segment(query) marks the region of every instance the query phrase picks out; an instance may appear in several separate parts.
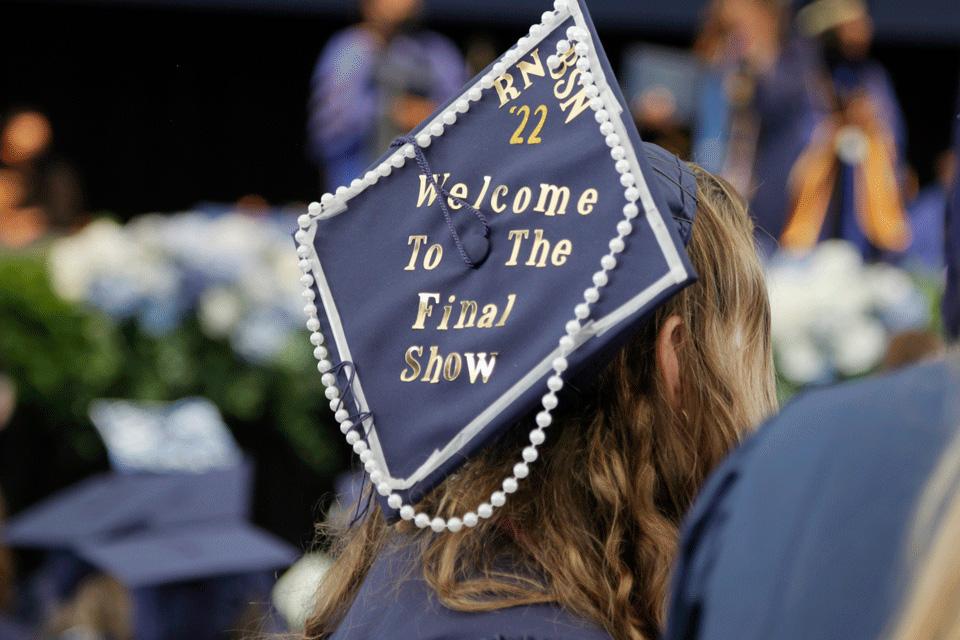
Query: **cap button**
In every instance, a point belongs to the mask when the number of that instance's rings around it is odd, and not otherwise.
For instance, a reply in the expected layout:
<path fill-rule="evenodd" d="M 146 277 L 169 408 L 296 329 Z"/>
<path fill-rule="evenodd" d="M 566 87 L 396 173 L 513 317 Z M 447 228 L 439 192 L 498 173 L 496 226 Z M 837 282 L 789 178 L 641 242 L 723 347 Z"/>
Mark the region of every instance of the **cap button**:
<path fill-rule="evenodd" d="M 481 266 L 490 254 L 490 241 L 487 234 L 487 230 L 478 226 L 473 226 L 465 232 L 461 234 L 461 241 L 463 249 L 474 268 Z"/>

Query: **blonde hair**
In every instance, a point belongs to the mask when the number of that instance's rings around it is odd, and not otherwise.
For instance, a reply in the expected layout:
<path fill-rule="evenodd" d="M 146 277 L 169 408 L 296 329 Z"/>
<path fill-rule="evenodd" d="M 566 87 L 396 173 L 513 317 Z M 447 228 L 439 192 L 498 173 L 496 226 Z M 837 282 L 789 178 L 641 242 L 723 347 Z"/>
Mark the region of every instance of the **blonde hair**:
<path fill-rule="evenodd" d="M 436 536 L 402 521 L 391 530 L 377 506 L 355 529 L 335 535 L 335 562 L 320 586 L 316 608 L 306 625 L 305 638 L 324 639 L 337 629 L 378 553 L 392 540 L 416 541 L 421 551 L 423 577 L 446 607 L 459 611 L 480 612 L 527 604 L 554 603 L 624 639 L 654 638 L 661 627 L 680 521 L 708 473 L 740 439 L 746 430 L 775 409 L 768 303 L 763 273 L 753 245 L 753 229 L 744 204 L 729 184 L 691 164 L 697 177 L 699 208 L 688 253 L 701 279 L 658 308 L 632 341 L 621 349 L 589 388 L 564 395 L 535 470 L 535 481 L 525 483 L 505 507 L 467 533 Z M 525 444 L 528 420 L 443 482 L 420 503 L 425 511 L 447 516 L 462 513 L 483 502 L 511 471 L 516 454 Z M 679 410 L 673 410 L 655 368 L 655 340 L 664 320 L 676 314 L 683 322 L 683 338 L 677 346 L 681 375 Z M 510 573 L 501 571 L 505 559 L 509 559 Z"/>
<path fill-rule="evenodd" d="M 960 437 L 957 437 L 943 457 L 941 463 L 929 482 L 918 509 L 910 545 L 910 558 L 917 567 L 910 593 L 905 599 L 904 607 L 889 638 L 893 640 L 960 640 Z"/>
<path fill-rule="evenodd" d="M 133 604 L 129 593 L 125 587 L 114 578 L 104 575 L 94 575 L 81 582 L 74 597 L 58 611 L 47 626 L 47 633 L 58 636 L 71 629 L 83 630 L 108 637 L 114 640 L 133 640 Z"/>

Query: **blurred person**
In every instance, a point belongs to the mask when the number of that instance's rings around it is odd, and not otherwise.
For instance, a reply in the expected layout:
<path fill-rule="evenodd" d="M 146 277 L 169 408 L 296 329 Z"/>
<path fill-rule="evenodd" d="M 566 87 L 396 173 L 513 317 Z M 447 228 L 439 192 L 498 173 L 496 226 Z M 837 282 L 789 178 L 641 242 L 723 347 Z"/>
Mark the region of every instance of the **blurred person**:
<path fill-rule="evenodd" d="M 757 239 L 764 253 L 772 253 L 785 225 L 790 206 L 787 194 L 787 177 L 808 142 L 820 116 L 821 108 L 814 96 L 815 53 L 791 33 L 789 6 L 784 0 L 715 0 L 709 5 L 706 22 L 694 48 L 708 69 L 701 86 L 700 104 L 694 128 L 693 159 L 730 180 L 738 191 L 749 196 L 751 213 L 757 226 Z"/>
<path fill-rule="evenodd" d="M 86 578 L 81 582 L 72 598 L 60 608 L 46 626 L 44 637 L 53 640 L 133 640 L 134 634 L 133 605 L 131 595 L 121 583 L 112 577 L 100 574 L 96 574 Z"/>
<path fill-rule="evenodd" d="M 484 34 L 479 34 L 470 38 L 466 46 L 465 58 L 469 76 L 478 75 L 488 66 L 496 60 L 498 53 L 496 45 L 492 37 Z"/>
<path fill-rule="evenodd" d="M 382 153 L 396 137 L 407 132 L 416 126 L 465 82 L 466 64 L 455 45 L 443 36 L 420 28 L 418 22 L 422 0 L 361 0 L 362 23 L 332 36 L 320 56 L 312 77 L 308 124 L 311 154 L 315 162 L 324 169 L 328 191 L 347 184 L 361 175 L 369 163 Z"/>
<path fill-rule="evenodd" d="M 901 180 L 906 142 L 906 127 L 891 81 L 885 69 L 869 56 L 873 38 L 873 26 L 865 0 L 814 0 L 800 10 L 797 18 L 802 33 L 817 39 L 823 59 L 819 86 L 828 111 L 791 175 L 793 210 L 781 240 L 786 248 L 805 250 L 823 238 L 842 238 L 855 244 L 866 259 L 886 259 L 909 248 L 911 237 L 910 226 L 904 208 Z"/>
<path fill-rule="evenodd" d="M 809 392 L 797 398 L 731 455 L 708 480 L 684 524 L 680 556 L 674 570 L 666 640 L 804 640 L 836 638 L 847 640 L 887 639 L 903 603 L 917 554 L 911 543 L 911 521 L 946 449 L 960 438 L 960 405 L 955 394 L 960 385 L 960 359 L 955 355 L 880 376 Z M 920 634 L 914 640 L 951 637 Z M 939 550 L 924 542 L 927 552 Z M 956 553 L 955 537 L 949 543 Z"/>
<path fill-rule="evenodd" d="M 697 106 L 697 87 L 700 83 L 701 72 L 700 63 L 696 56 L 686 50 L 644 44 L 633 47 L 624 55 L 625 86 L 634 120 L 644 140 L 656 144 L 681 157 L 689 157 L 691 153 L 690 130 Z"/>
<path fill-rule="evenodd" d="M 908 206 L 911 240 L 910 246 L 898 257 L 898 261 L 909 267 L 918 267 L 931 272 L 940 272 L 945 264 L 945 244 L 946 218 L 956 170 L 956 157 L 952 150 L 944 152 L 938 156 L 935 167 L 935 181 L 924 187 L 912 198 Z"/>
<path fill-rule="evenodd" d="M 12 246 L 24 246 L 36 240 L 50 230 L 66 231 L 75 225 L 82 210 L 82 197 L 77 176 L 69 165 L 56 157 L 52 150 L 53 130 L 49 119 L 41 112 L 26 110 L 14 110 L 4 119 L 0 128 L 0 244 Z"/>
<path fill-rule="evenodd" d="M 945 344 L 941 336 L 936 332 L 926 329 L 904 331 L 894 335 L 890 340 L 881 365 L 881 371 L 891 371 L 943 356 L 945 351 Z"/>

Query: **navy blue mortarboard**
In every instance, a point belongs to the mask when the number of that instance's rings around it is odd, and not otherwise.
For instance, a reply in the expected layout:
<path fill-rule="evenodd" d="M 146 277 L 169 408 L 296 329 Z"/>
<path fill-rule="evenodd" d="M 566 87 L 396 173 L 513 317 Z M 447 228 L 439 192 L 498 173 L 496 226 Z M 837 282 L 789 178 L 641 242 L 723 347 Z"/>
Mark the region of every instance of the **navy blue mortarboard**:
<path fill-rule="evenodd" d="M 642 143 L 583 1 L 559 0 L 519 42 L 412 133 L 396 142 L 365 174 L 311 206 L 296 235 L 307 302 L 308 326 L 329 401 L 348 443 L 357 451 L 388 515 L 415 521 L 418 526 L 455 532 L 489 516 L 531 471 L 564 380 L 630 337 L 647 314 L 696 278 L 684 249 L 696 211 L 696 180 L 686 165 L 661 149 Z M 416 512 L 413 504 L 474 454 L 537 407 L 542 407 L 512 476 L 476 510 L 448 520 Z"/>
<path fill-rule="evenodd" d="M 233 519 L 244 519 L 249 515 L 251 482 L 250 464 L 242 464 L 232 468 L 193 474 L 104 474 L 85 480 L 10 518 L 2 531 L 3 541 L 13 546 L 59 549 L 71 548 L 87 539 L 114 536 L 135 530 L 168 526 L 188 522 Z"/>
<path fill-rule="evenodd" d="M 89 541 L 79 546 L 76 551 L 80 557 L 103 572 L 111 574 L 129 588 L 152 587 L 164 584 L 210 578 L 225 575 L 246 574 L 272 570 L 288 566 L 297 559 L 297 554 L 289 545 L 246 523 L 239 521 L 195 523 L 149 530 L 122 537 Z"/>
<path fill-rule="evenodd" d="M 960 373 L 957 362 L 934 362 L 883 377 L 810 393 L 794 402 L 742 446 L 711 476 L 685 522 L 669 611 L 667 640 L 781 639 L 842 638 L 852 640 L 883 637 L 887 623 L 897 611 L 909 579 L 908 543 L 917 506 L 933 470 L 958 433 Z"/>

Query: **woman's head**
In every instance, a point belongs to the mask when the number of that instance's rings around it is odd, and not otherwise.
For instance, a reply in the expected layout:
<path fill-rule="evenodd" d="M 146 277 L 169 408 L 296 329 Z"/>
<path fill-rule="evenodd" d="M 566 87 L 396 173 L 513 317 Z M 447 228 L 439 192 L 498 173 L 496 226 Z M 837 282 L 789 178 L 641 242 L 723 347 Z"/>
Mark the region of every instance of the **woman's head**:
<path fill-rule="evenodd" d="M 743 203 L 728 184 L 696 167 L 699 206 L 688 253 L 701 279 L 664 304 L 592 380 L 573 380 L 565 389 L 548 438 L 528 480 L 506 506 L 466 534 L 421 537 L 425 578 L 445 605 L 458 610 L 488 610 L 523 604 L 554 602 L 602 626 L 617 638 L 651 637 L 660 625 L 679 523 L 708 472 L 736 444 L 743 432 L 774 408 L 768 305 L 762 270 L 753 246 L 752 226 Z M 485 500 L 507 475 L 526 441 L 528 419 L 424 498 L 421 508 L 444 517 L 459 514 Z M 309 635 L 321 637 L 335 629 L 371 562 L 388 537 L 382 514 L 376 509 L 342 546 L 340 558 L 321 588 L 319 606 L 307 629 Z M 408 522 L 396 526 L 403 533 L 417 532 Z"/>

